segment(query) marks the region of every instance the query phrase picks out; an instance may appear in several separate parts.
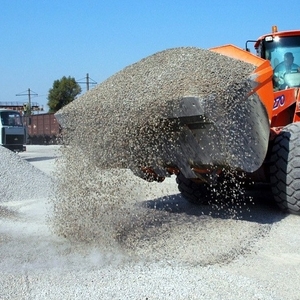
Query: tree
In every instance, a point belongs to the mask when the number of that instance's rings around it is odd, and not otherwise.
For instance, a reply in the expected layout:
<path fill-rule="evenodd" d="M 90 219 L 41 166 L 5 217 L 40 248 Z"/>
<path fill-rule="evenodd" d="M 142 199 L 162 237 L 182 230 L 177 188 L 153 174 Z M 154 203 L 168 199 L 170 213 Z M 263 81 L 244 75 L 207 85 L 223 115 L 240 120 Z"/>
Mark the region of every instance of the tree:
<path fill-rule="evenodd" d="M 81 93 L 81 89 L 80 85 L 76 82 L 75 78 L 69 77 L 71 76 L 67 77 L 63 76 L 60 80 L 55 80 L 53 84 L 53 87 L 49 90 L 48 99 L 49 112 L 56 112 L 64 106 L 68 104 L 73 101 L 76 97 L 77 95 Z"/>

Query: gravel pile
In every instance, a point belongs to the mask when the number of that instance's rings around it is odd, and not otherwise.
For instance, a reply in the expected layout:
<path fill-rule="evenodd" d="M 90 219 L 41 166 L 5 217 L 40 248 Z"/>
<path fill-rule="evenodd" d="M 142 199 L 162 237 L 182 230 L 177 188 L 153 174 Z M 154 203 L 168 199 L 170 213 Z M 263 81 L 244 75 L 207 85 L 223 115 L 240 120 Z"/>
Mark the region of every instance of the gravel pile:
<path fill-rule="evenodd" d="M 36 199 L 42 197 L 49 194 L 51 190 L 52 186 L 51 182 L 50 177 L 27 162 L 22 159 L 15 153 L 3 147 L 0 147 L 0 170 L 1 168 L 0 177 L 0 204 L 5 202 L 14 201 L 20 201 L 30 199 Z"/>

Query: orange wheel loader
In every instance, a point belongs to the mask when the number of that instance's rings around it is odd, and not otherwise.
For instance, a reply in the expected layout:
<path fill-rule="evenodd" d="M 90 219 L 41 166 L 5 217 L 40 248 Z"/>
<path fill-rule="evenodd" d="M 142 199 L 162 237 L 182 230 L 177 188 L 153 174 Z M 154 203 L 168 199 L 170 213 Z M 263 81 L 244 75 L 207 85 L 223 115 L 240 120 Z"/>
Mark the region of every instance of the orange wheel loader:
<path fill-rule="evenodd" d="M 190 60 L 194 57 L 186 48 L 184 53 L 177 49 L 181 63 L 178 68 L 163 55 L 154 56 L 133 65 L 104 82 L 98 91 L 102 94 L 98 97 L 105 103 L 98 103 L 102 113 L 107 115 L 114 112 L 110 107 L 110 101 L 103 101 L 112 96 L 111 102 L 120 99 L 124 108 L 134 111 L 136 98 L 141 99 L 147 93 L 147 101 L 154 107 L 162 108 L 163 112 L 153 116 L 153 124 L 148 119 L 153 109 L 145 116 L 138 118 L 127 129 L 119 115 L 115 118 L 126 130 L 124 138 L 120 138 L 119 144 L 113 139 L 103 143 L 100 148 L 108 151 L 109 155 L 100 152 L 97 161 L 101 160 L 102 166 L 112 168 L 116 167 L 129 168 L 136 175 L 150 181 L 163 181 L 165 177 L 176 174 L 179 191 L 188 201 L 201 204 L 207 202 L 214 191 L 222 191 L 235 183 L 242 176 L 245 182 L 259 182 L 271 187 L 276 202 L 285 212 L 300 214 L 300 45 L 300 31 L 278 31 L 275 25 L 270 33 L 262 36 L 257 40 L 247 41 L 245 50 L 232 45 L 227 45 L 197 52 L 203 55 L 197 62 L 197 68 L 185 77 L 180 68 L 193 67 Z M 71 136 L 73 131 L 75 145 L 82 143 L 85 148 L 85 136 L 90 137 L 85 131 L 90 127 L 84 127 L 84 134 L 79 130 L 77 134 L 73 124 L 81 110 L 73 112 L 77 108 L 69 104 L 67 108 L 55 114 L 62 127 L 68 129 Z M 161 95 L 162 85 L 159 78 L 164 75 L 164 88 L 168 81 L 172 89 L 180 90 L 175 97 L 170 90 Z M 255 54 L 250 53 L 247 48 L 249 42 L 254 42 Z M 141 74 L 140 64 L 148 64 L 150 70 Z M 103 136 L 111 136 L 106 134 L 106 124 L 100 122 Z M 110 151 L 105 148 L 114 145 L 119 151 Z M 211 58 L 207 66 L 203 56 Z M 146 111 L 148 107 L 140 106 L 141 111 Z M 195 77 L 199 81 L 200 89 L 195 82 Z M 136 88 L 140 85 L 146 85 L 144 89 Z M 121 81 L 114 86 L 117 77 Z M 169 70 L 162 69 L 164 63 Z M 153 60 L 160 66 L 152 65 Z M 98 135 L 94 140 L 99 143 Z M 112 90 L 108 94 L 108 85 Z M 92 150 L 92 159 L 96 159 Z M 173 80 L 178 75 L 179 81 Z M 214 70 L 210 68 L 214 62 Z M 170 56 L 175 60 L 179 57 Z M 129 76 L 124 81 L 123 76 Z M 121 150 L 121 160 L 118 155 Z M 206 69 L 202 73 L 203 65 Z M 233 64 L 239 68 L 234 69 Z"/>
<path fill-rule="evenodd" d="M 252 90 L 246 98 L 236 104 L 233 110 L 226 112 L 222 120 L 214 120 L 201 109 L 201 100 L 196 97 L 185 97 L 181 101 L 182 112 L 177 116 L 182 125 L 178 147 L 180 155 L 176 164 L 143 168 L 144 173 L 152 180 L 163 181 L 163 167 L 171 174 L 176 174 L 179 191 L 190 202 L 200 204 L 207 202 L 212 190 L 223 185 L 226 180 L 226 171 L 229 167 L 236 174 L 243 173 L 247 181 L 269 183 L 275 200 L 283 211 L 300 215 L 300 67 L 300 30 L 279 32 L 274 25 L 271 33 L 262 36 L 257 40 L 246 41 L 246 51 L 232 45 L 227 45 L 210 49 L 223 55 L 255 65 L 256 69 L 248 78 L 252 86 Z M 226 144 L 227 150 L 225 155 L 218 147 L 221 139 L 219 124 L 226 127 Z M 248 42 L 254 42 L 256 55 L 252 54 L 247 48 Z M 233 132 L 229 137 L 228 132 Z"/>

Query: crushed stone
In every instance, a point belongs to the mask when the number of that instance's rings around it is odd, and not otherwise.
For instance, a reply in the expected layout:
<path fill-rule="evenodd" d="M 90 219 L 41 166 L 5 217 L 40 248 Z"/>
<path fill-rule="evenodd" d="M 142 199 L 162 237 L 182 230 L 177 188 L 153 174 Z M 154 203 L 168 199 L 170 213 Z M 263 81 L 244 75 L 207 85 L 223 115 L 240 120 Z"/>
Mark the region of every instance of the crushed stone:
<path fill-rule="evenodd" d="M 50 177 L 43 172 L 35 168 L 31 164 L 24 160 L 15 153 L 3 147 L 0 147 L 0 170 L 1 168 L 0 177 L 0 203 L 10 201 L 22 201 L 22 199 L 34 199 L 49 194 L 52 188 Z"/>
<path fill-rule="evenodd" d="M 221 131 L 226 130 L 226 114 L 238 115 L 242 112 L 237 111 L 238 103 L 237 99 L 244 100 L 251 88 L 251 84 L 247 79 L 249 75 L 254 69 L 253 65 L 224 56 L 204 49 L 189 47 L 181 47 L 161 51 L 123 69 L 60 110 L 56 115 L 59 121 L 65 129 L 65 140 L 71 146 L 79 146 L 100 169 L 115 168 L 130 168 L 136 175 L 141 175 L 140 166 L 162 166 L 166 156 L 171 164 L 178 162 L 181 149 L 174 149 L 179 136 L 170 129 L 174 126 L 172 121 L 166 122 L 161 120 L 171 115 L 175 115 L 181 98 L 188 96 L 211 100 L 206 102 L 206 114 L 219 126 Z M 222 142 L 232 144 L 236 136 L 231 134 Z M 227 131 L 231 129 L 232 124 L 227 124 Z M 222 116 L 221 120 L 217 120 L 215 116 Z"/>

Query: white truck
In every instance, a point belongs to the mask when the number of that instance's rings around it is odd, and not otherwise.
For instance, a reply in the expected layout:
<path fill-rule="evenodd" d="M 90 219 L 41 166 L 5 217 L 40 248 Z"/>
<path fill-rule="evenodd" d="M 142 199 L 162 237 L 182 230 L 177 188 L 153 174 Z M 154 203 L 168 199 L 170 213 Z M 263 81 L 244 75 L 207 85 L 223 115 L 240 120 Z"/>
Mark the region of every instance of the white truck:
<path fill-rule="evenodd" d="M 26 137 L 27 135 L 26 130 L 26 126 L 24 126 L 21 113 L 15 110 L 4 109 L 0 109 L 0 120 L 1 118 L 0 127 L 0 145 L 9 149 L 13 151 L 26 151 Z"/>

